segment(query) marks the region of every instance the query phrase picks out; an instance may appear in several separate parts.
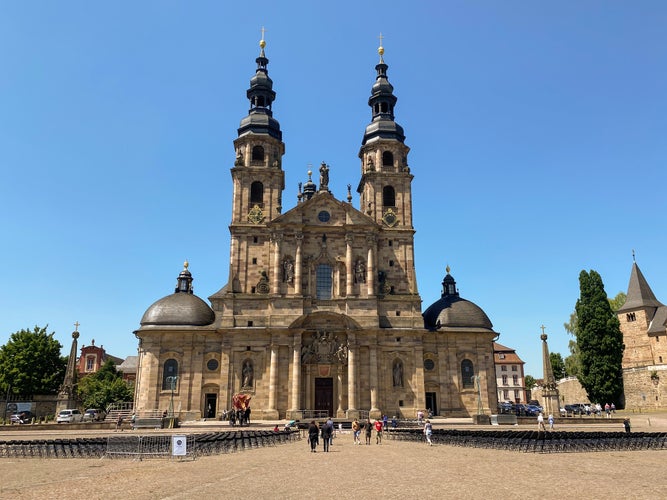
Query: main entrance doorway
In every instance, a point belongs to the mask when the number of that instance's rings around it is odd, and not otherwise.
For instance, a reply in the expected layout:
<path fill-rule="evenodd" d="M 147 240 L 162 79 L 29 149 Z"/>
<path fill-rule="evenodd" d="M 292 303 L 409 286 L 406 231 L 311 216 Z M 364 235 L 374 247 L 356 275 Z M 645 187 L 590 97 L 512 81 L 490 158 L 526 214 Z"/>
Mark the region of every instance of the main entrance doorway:
<path fill-rule="evenodd" d="M 204 418 L 215 418 L 217 409 L 217 394 L 213 393 L 206 393 L 205 396 L 204 414 Z"/>
<path fill-rule="evenodd" d="M 326 412 L 327 416 L 333 416 L 333 378 L 315 378 L 315 410 L 319 411 Z"/>
<path fill-rule="evenodd" d="M 437 415 L 438 413 L 437 408 L 436 393 L 434 392 L 426 392 L 425 395 L 425 401 L 427 410 L 431 410 L 431 411 L 433 415 Z"/>

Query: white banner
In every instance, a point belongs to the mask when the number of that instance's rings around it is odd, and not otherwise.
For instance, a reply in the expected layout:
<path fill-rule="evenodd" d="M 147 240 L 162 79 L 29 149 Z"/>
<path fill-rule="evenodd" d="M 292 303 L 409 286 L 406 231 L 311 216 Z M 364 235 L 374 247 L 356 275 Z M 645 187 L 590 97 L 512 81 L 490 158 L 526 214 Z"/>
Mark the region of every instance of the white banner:
<path fill-rule="evenodd" d="M 186 436 L 182 435 L 173 435 L 172 438 L 172 456 L 185 456 L 187 452 Z"/>

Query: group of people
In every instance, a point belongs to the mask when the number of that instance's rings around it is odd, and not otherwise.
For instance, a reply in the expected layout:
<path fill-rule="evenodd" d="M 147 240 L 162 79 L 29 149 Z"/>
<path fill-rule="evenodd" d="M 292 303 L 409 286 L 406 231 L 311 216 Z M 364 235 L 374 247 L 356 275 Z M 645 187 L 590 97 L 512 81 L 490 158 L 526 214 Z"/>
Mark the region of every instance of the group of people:
<path fill-rule="evenodd" d="M 308 428 L 308 442 L 311 452 L 315 453 L 321 436 L 323 444 L 323 451 L 328 453 L 335 434 L 334 427 L 334 423 L 330 417 L 327 421 L 320 426 L 318 426 L 315 420 L 311 421 Z"/>
<path fill-rule="evenodd" d="M 229 411 L 223 410 L 222 415 L 222 420 L 228 420 L 231 426 L 240 425 L 238 426 L 250 425 L 250 417 L 251 411 L 250 407 L 243 409 L 233 409 Z"/>
<path fill-rule="evenodd" d="M 376 420 L 373 422 L 369 419 L 362 423 L 355 419 L 352 424 L 353 437 L 355 445 L 361 445 L 361 438 L 360 438 L 362 431 L 364 431 L 365 437 L 365 445 L 371 445 L 373 430 L 375 430 L 376 442 L 379 446 L 382 442 L 383 431 L 386 429 L 387 421 L 386 415 L 382 420 Z"/>

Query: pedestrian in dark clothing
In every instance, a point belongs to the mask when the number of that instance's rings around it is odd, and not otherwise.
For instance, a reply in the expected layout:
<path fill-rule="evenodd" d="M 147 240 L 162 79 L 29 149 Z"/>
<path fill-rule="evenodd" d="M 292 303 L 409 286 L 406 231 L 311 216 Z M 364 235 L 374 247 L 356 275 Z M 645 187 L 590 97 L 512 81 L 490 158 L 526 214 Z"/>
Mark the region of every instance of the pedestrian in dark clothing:
<path fill-rule="evenodd" d="M 318 443 L 319 428 L 314 420 L 309 424 L 308 431 L 308 442 L 310 445 L 311 452 L 316 452 L 316 447 Z"/>
<path fill-rule="evenodd" d="M 623 422 L 624 424 L 625 432 L 629 434 L 631 431 L 630 419 L 626 417 Z"/>
<path fill-rule="evenodd" d="M 321 435 L 323 440 L 323 451 L 325 452 L 329 452 L 329 449 L 333 428 L 325 423 L 322 427 Z"/>

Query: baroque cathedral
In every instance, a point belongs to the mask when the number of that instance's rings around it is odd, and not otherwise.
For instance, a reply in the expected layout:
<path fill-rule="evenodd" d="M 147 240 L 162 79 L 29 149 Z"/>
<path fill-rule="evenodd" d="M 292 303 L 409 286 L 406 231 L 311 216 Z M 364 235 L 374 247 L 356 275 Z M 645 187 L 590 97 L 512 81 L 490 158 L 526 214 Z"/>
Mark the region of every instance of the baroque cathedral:
<path fill-rule="evenodd" d="M 285 151 L 280 124 L 273 115 L 274 92 L 263 38 L 248 92 L 249 112 L 241 121 L 234 144 L 235 158 L 231 173 L 233 181 L 229 275 L 227 283 L 206 302 L 193 294 L 191 273 L 187 261 L 177 280 L 176 291 L 148 307 L 135 334 L 140 343 L 134 406 L 137 412 L 170 408 L 182 419 L 217 418 L 230 406 L 238 393 L 250 398 L 253 419 L 297 419 L 312 415 L 342 418 L 392 416 L 413 418 L 419 409 L 446 416 L 465 416 L 495 412 L 497 398 L 492 341 L 499 338 L 486 314 L 477 305 L 460 297 L 449 268 L 443 282 L 442 297 L 422 313 L 415 272 L 411 182 L 413 178 L 403 129 L 395 120 L 396 95 L 389 81 L 382 46 L 370 97 L 371 122 L 366 126 L 358 155 L 362 174 L 356 190 L 360 198 L 360 209 L 353 207 L 350 184 L 345 201 L 336 199 L 329 189 L 329 167 L 323 162 L 313 177 L 299 187 L 297 206 L 283 211 L 284 172 L 282 159 Z"/>

